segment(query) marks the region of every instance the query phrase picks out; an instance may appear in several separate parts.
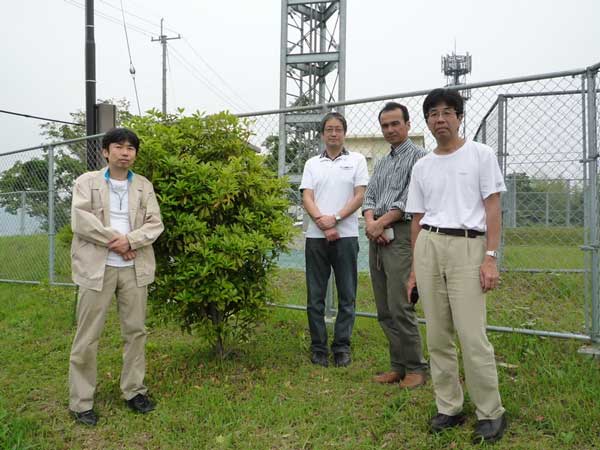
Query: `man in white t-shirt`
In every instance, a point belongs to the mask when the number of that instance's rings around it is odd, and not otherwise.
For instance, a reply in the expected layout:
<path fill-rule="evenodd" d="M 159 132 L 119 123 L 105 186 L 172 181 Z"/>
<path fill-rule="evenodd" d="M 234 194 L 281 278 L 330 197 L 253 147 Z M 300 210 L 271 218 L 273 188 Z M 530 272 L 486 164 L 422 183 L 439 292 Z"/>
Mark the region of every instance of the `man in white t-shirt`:
<path fill-rule="evenodd" d="M 130 170 L 139 150 L 139 139 L 132 131 L 124 128 L 116 128 L 106 133 L 102 141 L 102 151 L 109 167 L 81 175 L 74 183 L 71 216 L 73 236 L 71 253 L 73 281 L 79 286 L 77 309 L 77 329 L 70 354 L 69 375 L 69 409 L 77 422 L 92 426 L 96 425 L 98 419 L 93 407 L 93 399 L 96 386 L 96 364 L 98 343 L 113 295 L 116 295 L 124 345 L 122 370 L 120 384 L 123 397 L 130 408 L 140 414 L 154 410 L 154 404 L 149 398 L 144 384 L 146 331 L 145 325 L 147 286 L 154 281 L 155 261 L 152 245 L 164 229 L 152 184 L 147 179 Z"/>
<path fill-rule="evenodd" d="M 306 162 L 300 187 L 304 207 L 309 217 L 305 246 L 307 295 L 307 311 L 311 340 L 311 363 L 328 367 L 328 337 L 324 319 L 325 299 L 329 277 L 333 268 L 338 295 L 338 309 L 331 348 L 336 366 L 343 367 L 351 364 L 350 341 L 355 318 L 355 306 L 357 282 L 358 224 L 357 210 L 361 206 L 368 181 L 368 171 L 365 157 L 358 153 L 348 151 L 343 147 L 348 123 L 340 113 L 334 112 L 325 115 L 319 127 L 326 149 Z"/>
<path fill-rule="evenodd" d="M 496 441 L 501 438 L 506 427 L 505 411 L 501 402 L 493 347 L 486 336 L 486 293 L 498 286 L 499 274 L 496 261 L 501 229 L 500 193 L 506 190 L 502 175 L 492 149 L 484 145 L 461 138 L 459 132 L 464 110 L 464 101 L 457 90 L 435 89 L 424 99 L 423 110 L 427 124 L 437 143 L 436 149 L 418 161 L 413 168 L 409 190 L 406 211 L 413 214 L 411 238 L 414 247 L 413 270 L 407 283 L 408 294 L 417 284 L 427 323 L 427 341 L 430 357 L 431 374 L 435 392 L 438 413 L 430 420 L 433 433 L 464 424 L 466 418 L 462 412 L 464 397 L 460 382 L 455 340 L 456 332 L 462 349 L 466 386 L 476 409 L 477 423 L 473 437 L 475 443 Z"/>

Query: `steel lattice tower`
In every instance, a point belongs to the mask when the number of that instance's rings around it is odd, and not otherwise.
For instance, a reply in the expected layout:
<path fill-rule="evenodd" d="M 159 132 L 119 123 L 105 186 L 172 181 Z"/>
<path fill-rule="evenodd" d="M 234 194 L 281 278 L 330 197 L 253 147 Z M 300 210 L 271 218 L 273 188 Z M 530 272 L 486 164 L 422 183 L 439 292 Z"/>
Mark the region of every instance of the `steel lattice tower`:
<path fill-rule="evenodd" d="M 321 0 L 306 1 L 294 0 L 282 0 L 281 26 L 280 109 L 300 106 L 319 105 L 345 100 L 346 22 L 346 0 L 325 1 Z M 286 165 L 285 156 L 288 133 L 292 132 L 297 136 L 301 135 L 304 142 L 316 142 L 317 129 L 322 113 L 295 113 L 280 114 L 279 135 L 279 158 L 278 173 L 280 177 L 289 172 L 290 161 Z"/>

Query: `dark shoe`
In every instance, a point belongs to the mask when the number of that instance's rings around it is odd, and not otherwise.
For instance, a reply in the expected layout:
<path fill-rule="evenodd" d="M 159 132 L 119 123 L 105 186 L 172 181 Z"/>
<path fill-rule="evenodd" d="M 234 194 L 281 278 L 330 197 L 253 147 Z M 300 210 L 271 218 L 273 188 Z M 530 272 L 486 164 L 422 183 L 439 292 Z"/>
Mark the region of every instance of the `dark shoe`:
<path fill-rule="evenodd" d="M 96 414 L 93 409 L 87 411 L 81 412 L 70 411 L 71 415 L 72 415 L 76 422 L 89 426 L 94 426 L 97 424 L 98 418 Z"/>
<path fill-rule="evenodd" d="M 136 396 L 125 401 L 129 408 L 138 413 L 145 414 L 154 410 L 156 405 L 151 401 L 147 395 L 137 394 Z"/>
<path fill-rule="evenodd" d="M 415 389 L 426 384 L 426 375 L 422 373 L 407 373 L 403 379 L 399 384 L 399 388 L 411 389 Z"/>
<path fill-rule="evenodd" d="M 507 426 L 505 414 L 500 417 L 492 420 L 478 420 L 473 436 L 473 443 L 478 444 L 485 442 L 492 443 L 501 439 Z"/>
<path fill-rule="evenodd" d="M 319 365 L 324 367 L 328 367 L 329 362 L 328 361 L 328 356 L 326 353 L 320 352 L 313 352 L 311 356 L 311 363 L 315 365 Z"/>
<path fill-rule="evenodd" d="M 433 417 L 430 422 L 431 428 L 432 433 L 439 433 L 447 429 L 462 425 L 466 420 L 466 416 L 462 413 L 452 416 L 447 415 L 445 414 L 439 413 Z"/>
<path fill-rule="evenodd" d="M 334 356 L 334 363 L 336 367 L 346 367 L 350 365 L 351 363 L 351 357 L 350 353 L 342 352 L 344 353 L 335 353 Z"/>
<path fill-rule="evenodd" d="M 387 384 L 395 383 L 399 382 L 402 378 L 400 372 L 391 371 L 390 372 L 386 372 L 375 376 L 374 378 L 373 376 L 373 381 L 378 383 Z"/>

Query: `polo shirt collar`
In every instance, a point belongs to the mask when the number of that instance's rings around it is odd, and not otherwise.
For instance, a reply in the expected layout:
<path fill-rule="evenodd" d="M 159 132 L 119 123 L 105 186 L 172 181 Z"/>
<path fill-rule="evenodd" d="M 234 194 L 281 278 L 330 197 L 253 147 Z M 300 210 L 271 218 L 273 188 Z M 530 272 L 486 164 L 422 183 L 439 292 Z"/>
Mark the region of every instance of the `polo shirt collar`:
<path fill-rule="evenodd" d="M 339 155 L 335 158 L 333 159 L 330 158 L 326 150 L 323 151 L 320 156 L 321 158 L 325 158 L 334 161 L 340 157 L 349 155 L 349 152 L 344 148 L 343 148 Z"/>

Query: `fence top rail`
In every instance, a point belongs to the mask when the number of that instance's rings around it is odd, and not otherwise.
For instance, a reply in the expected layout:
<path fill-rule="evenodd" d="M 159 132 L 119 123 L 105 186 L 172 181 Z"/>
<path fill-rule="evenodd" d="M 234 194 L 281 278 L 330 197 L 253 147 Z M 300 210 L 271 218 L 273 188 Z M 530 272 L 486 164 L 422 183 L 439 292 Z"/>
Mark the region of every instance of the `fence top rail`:
<path fill-rule="evenodd" d="M 427 89 L 402 93 L 390 94 L 381 96 L 369 97 L 351 100 L 298 107 L 251 112 L 236 114 L 237 117 L 250 117 L 266 115 L 281 114 L 292 112 L 312 111 L 321 110 L 325 111 L 333 107 L 350 105 L 395 99 L 413 97 L 426 95 L 433 89 Z M 472 89 L 533 81 L 572 76 L 581 75 L 586 73 L 587 68 L 580 68 L 578 69 L 526 76 L 501 79 L 475 83 L 471 83 L 446 87 L 450 89 L 465 90 Z"/>
<path fill-rule="evenodd" d="M 587 70 L 591 71 L 595 71 L 600 69 L 600 62 L 597 63 L 593 65 L 588 67 Z"/>
<path fill-rule="evenodd" d="M 80 142 L 98 138 L 102 137 L 106 133 L 101 133 L 99 134 L 86 136 L 79 138 L 72 139 L 64 141 L 48 143 L 22 149 L 15 150 L 3 153 L 0 153 L 0 156 L 6 156 L 44 148 L 61 146 Z"/>

